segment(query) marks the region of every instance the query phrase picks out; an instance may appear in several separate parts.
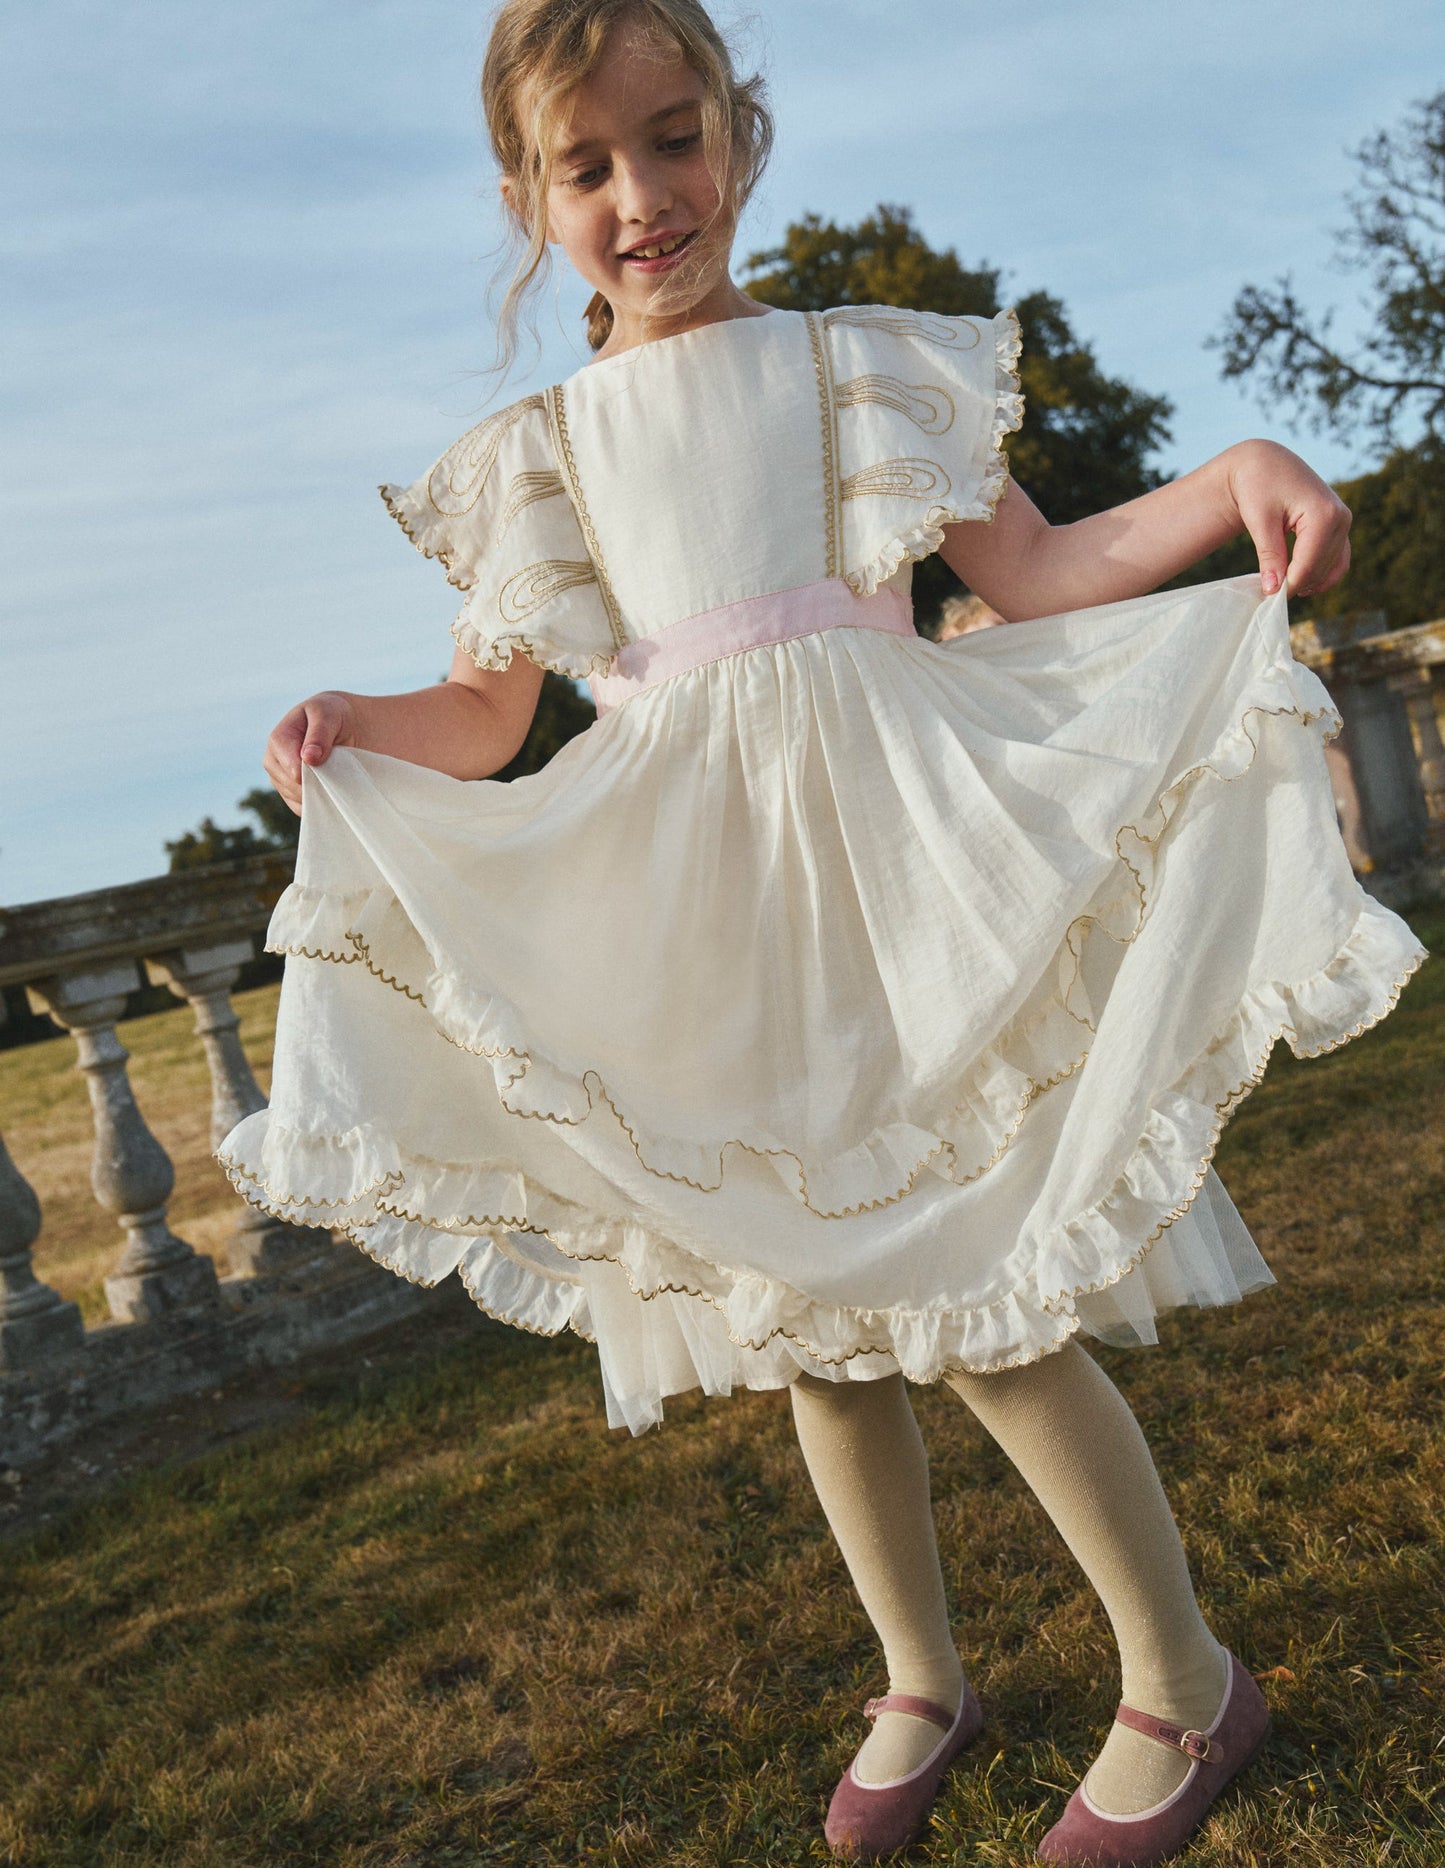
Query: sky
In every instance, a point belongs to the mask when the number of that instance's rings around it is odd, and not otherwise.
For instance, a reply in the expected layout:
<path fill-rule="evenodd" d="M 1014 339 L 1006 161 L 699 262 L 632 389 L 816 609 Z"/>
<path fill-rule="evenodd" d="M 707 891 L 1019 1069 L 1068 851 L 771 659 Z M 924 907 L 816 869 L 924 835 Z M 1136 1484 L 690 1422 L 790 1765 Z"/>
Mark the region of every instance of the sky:
<path fill-rule="evenodd" d="M 492 378 L 487 292 L 501 231 L 476 89 L 490 8 L 457 0 L 127 0 L 49 0 L 0 19 L 0 265 L 0 436 L 9 482 L 0 576 L 0 903 L 17 904 L 162 873 L 165 841 L 209 816 L 237 824 L 270 727 L 290 705 L 323 686 L 378 692 L 421 686 L 446 672 L 454 594 L 384 513 L 376 483 L 411 479 L 482 414 L 580 365 L 582 286 L 559 280 L 538 306 L 539 346 L 502 388 Z M 928 241 L 1003 269 L 1007 289 L 1056 293 L 1107 371 L 1174 402 L 1173 439 L 1157 464 L 1183 471 L 1251 433 L 1286 441 L 1332 478 L 1372 464 L 1360 450 L 1302 431 L 1222 378 L 1209 349 L 1240 287 L 1290 274 L 1305 303 L 1355 317 L 1363 283 L 1331 263 L 1359 143 L 1445 83 L 1445 10 L 1434 0 L 1215 1 L 1201 9 L 1130 0 L 987 6 L 968 0 L 762 0 L 746 17 L 724 4 L 745 61 L 766 71 L 780 128 L 775 158 L 739 237 L 740 254 L 771 244 L 804 211 L 855 222 L 881 201 L 911 206 Z"/>

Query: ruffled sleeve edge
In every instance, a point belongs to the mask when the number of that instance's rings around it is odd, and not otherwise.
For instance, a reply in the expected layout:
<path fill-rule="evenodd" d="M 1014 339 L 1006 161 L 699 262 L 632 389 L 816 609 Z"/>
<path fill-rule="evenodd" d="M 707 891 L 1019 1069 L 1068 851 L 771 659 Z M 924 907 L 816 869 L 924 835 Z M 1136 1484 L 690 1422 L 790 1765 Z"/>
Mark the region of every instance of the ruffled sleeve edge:
<path fill-rule="evenodd" d="M 507 626 L 485 630 L 469 618 L 465 604 L 451 628 L 452 639 L 478 669 L 485 671 L 503 670 L 510 666 L 514 654 L 519 652 L 538 667 L 578 680 L 585 680 L 596 674 L 607 673 L 614 659 L 615 650 L 599 651 L 573 650 L 553 642 L 544 645 L 520 629 Z"/>
<path fill-rule="evenodd" d="M 922 521 L 892 536 L 862 567 L 844 573 L 846 582 L 859 596 L 870 596 L 906 563 L 915 562 L 937 551 L 943 542 L 945 525 L 969 521 L 991 522 L 1010 480 L 1010 467 L 1002 442 L 1023 425 L 1024 401 L 1017 368 L 1022 346 L 1022 334 L 1016 311 L 1010 306 L 993 319 L 995 343 L 994 403 L 988 459 L 982 479 L 969 502 L 954 501 L 929 508 Z"/>
<path fill-rule="evenodd" d="M 461 564 L 455 545 L 446 543 L 443 530 L 421 507 L 412 488 L 387 483 L 379 486 L 378 491 L 388 511 L 418 551 L 441 564 L 448 582 L 462 592 L 470 591 L 476 583 L 476 567 Z"/>

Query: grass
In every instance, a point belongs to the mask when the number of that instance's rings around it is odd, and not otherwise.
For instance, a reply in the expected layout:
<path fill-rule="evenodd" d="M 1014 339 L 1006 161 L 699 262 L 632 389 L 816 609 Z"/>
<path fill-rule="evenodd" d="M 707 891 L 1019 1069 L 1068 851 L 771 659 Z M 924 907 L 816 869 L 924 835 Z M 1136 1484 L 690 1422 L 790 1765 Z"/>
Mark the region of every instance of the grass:
<path fill-rule="evenodd" d="M 782 1395 L 674 1402 L 665 1429 L 636 1442 L 603 1427 L 592 1350 L 487 1327 L 446 1345 L 426 1342 L 408 1367 L 304 1372 L 305 1419 L 191 1464 L 153 1471 L 7 1547 L 0 1571 L 0 1860 L 9 1868 L 249 1868 L 261 1864 L 402 1868 L 479 1864 L 778 1868 L 827 1859 L 818 1829 L 826 1795 L 864 1730 L 857 1708 L 882 1683 L 877 1655 L 805 1480 Z M 1200 1868 L 1436 1867 L 1445 1857 L 1441 1780 L 1445 1672 L 1440 1345 L 1445 1332 L 1445 960 L 1435 958 L 1384 1026 L 1338 1054 L 1302 1066 L 1282 1055 L 1229 1128 L 1219 1164 L 1281 1284 L 1231 1311 L 1180 1317 L 1161 1351 L 1100 1355 L 1134 1402 L 1159 1456 L 1214 1626 L 1266 1679 L 1276 1736 L 1239 1792 L 1224 1801 L 1188 1859 Z M 914 1392 L 932 1460 L 939 1534 L 960 1644 L 990 1717 L 984 1739 L 953 1774 L 916 1863 L 1023 1864 L 1101 1737 L 1117 1687 L 1103 1615 L 1030 1497 L 960 1405 L 944 1389 Z"/>
<path fill-rule="evenodd" d="M 75 1043 L 64 1038 L 0 1052 L 0 1128 L 11 1156 L 41 1200 L 43 1225 L 33 1258 L 38 1276 L 78 1304 L 88 1325 L 109 1315 L 101 1280 L 113 1270 L 125 1243 L 118 1224 L 96 1203 L 89 1182 L 93 1130 L 85 1085 L 75 1067 Z M 239 1213 L 237 1198 L 209 1152 L 210 1078 L 189 1008 L 179 1004 L 173 1010 L 123 1022 L 117 1032 L 132 1056 L 128 1072 L 141 1111 L 174 1164 L 177 1188 L 167 1217 L 173 1230 L 227 1271 L 226 1245 Z M 264 1090 L 268 1085 L 278 988 L 272 985 L 235 996 L 242 1041 Z"/>

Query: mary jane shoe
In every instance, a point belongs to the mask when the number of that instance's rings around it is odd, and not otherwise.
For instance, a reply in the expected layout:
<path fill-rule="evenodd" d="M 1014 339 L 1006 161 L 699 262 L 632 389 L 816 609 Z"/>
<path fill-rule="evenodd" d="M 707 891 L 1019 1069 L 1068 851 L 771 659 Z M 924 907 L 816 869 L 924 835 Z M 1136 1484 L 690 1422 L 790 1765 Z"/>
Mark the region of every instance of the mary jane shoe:
<path fill-rule="evenodd" d="M 1038 1851 L 1040 1861 L 1091 1868 L 1154 1868 L 1180 1851 L 1203 1822 L 1217 1796 L 1260 1752 L 1270 1727 L 1265 1699 L 1248 1671 L 1231 1652 L 1229 1680 L 1220 1712 L 1206 1732 L 1189 1730 L 1121 1704 L 1115 1720 L 1184 1754 L 1192 1761 L 1182 1784 L 1168 1797 L 1146 1810 L 1122 1816 L 1103 1811 L 1089 1797 L 1084 1783 L 1075 1790 L 1060 1821 L 1045 1836 Z"/>
<path fill-rule="evenodd" d="M 929 1720 L 944 1732 L 939 1744 L 912 1773 L 875 1785 L 858 1782 L 851 1761 L 835 1790 L 826 1817 L 824 1835 L 836 1856 L 848 1861 L 868 1862 L 881 1860 L 906 1846 L 923 1829 L 947 1767 L 980 1733 L 984 1718 L 971 1686 L 966 1683 L 956 1713 L 927 1699 L 905 1694 L 891 1694 L 867 1701 L 863 1711 L 870 1720 L 889 1710 Z"/>

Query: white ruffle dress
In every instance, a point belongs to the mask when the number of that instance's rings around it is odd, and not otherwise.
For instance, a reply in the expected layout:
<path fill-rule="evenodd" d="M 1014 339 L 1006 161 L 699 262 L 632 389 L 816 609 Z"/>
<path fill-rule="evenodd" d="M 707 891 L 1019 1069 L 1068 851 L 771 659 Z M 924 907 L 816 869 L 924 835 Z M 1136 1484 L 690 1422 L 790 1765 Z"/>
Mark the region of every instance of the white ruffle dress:
<path fill-rule="evenodd" d="M 1382 1017 L 1424 954 L 1408 928 L 1358 888 L 1340 840 L 1321 744 L 1339 722 L 1319 680 L 1291 658 L 1284 603 L 1245 578 L 928 642 L 909 623 L 910 563 L 940 545 L 945 523 L 988 520 L 1007 480 L 1001 438 L 1020 423 L 1016 322 L 854 307 L 712 324 L 594 364 L 475 427 L 411 487 L 382 489 L 393 514 L 466 595 L 453 635 L 483 668 L 516 654 L 594 683 L 600 718 L 533 777 L 465 782 L 375 753 L 342 748 L 306 774 L 297 878 L 276 907 L 267 945 L 287 954 L 270 1106 L 234 1129 L 219 1154 L 244 1196 L 288 1220 L 338 1227 L 381 1264 L 428 1285 L 455 1271 L 485 1312 L 537 1332 L 571 1329 L 597 1342 L 609 1421 L 642 1431 L 678 1391 L 781 1386 L 803 1368 L 835 1380 L 997 1369 L 1048 1354 L 1080 1329 L 1113 1341 L 1152 1341 L 1161 1309 L 1234 1300 L 1271 1277 L 1209 1164 L 1223 1124 L 1283 1036 L 1301 1056 L 1333 1048 Z"/>

